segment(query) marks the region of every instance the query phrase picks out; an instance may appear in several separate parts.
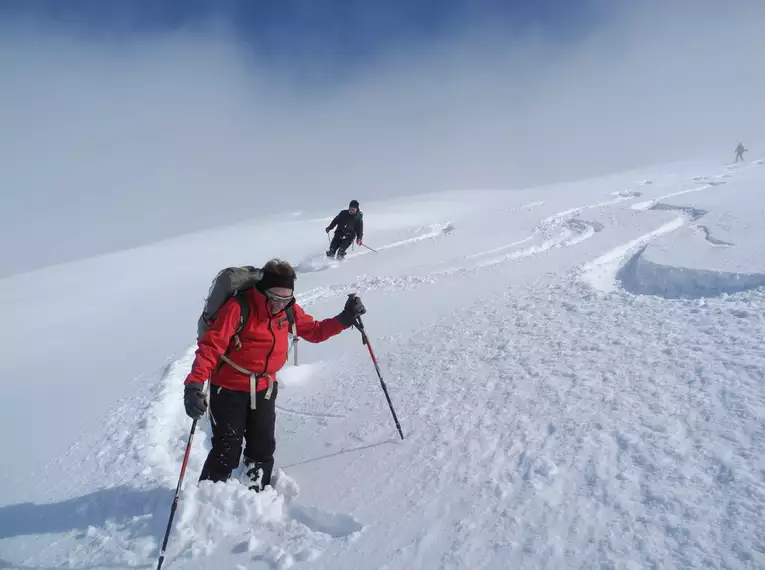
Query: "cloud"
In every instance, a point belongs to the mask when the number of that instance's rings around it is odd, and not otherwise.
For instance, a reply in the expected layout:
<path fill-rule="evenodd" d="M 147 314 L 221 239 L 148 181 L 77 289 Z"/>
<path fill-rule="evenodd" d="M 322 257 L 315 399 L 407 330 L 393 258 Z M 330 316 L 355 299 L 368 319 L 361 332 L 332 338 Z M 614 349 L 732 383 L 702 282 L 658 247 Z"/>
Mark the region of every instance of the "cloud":
<path fill-rule="evenodd" d="M 0 95 L 0 152 L 4 165 L 0 172 L 3 206 L 0 216 L 0 275 L 140 244 L 186 232 L 300 208 L 333 213 L 353 197 L 363 201 L 444 189 L 488 187 L 509 189 L 707 154 L 726 161 L 740 138 L 756 153 L 755 142 L 763 141 L 765 80 L 761 72 L 765 41 L 761 29 L 765 8 L 760 1 L 744 0 L 731 7 L 705 0 L 627 4 L 602 9 L 600 26 L 574 41 L 555 38 L 541 28 L 511 34 L 484 21 L 425 45 L 396 44 L 349 76 L 326 63 L 322 75 L 343 78 L 320 86 L 298 81 L 249 52 L 217 22 L 187 30 L 134 37 L 85 39 L 59 28 L 6 26 L 0 34 L 0 65 L 5 83 Z"/>

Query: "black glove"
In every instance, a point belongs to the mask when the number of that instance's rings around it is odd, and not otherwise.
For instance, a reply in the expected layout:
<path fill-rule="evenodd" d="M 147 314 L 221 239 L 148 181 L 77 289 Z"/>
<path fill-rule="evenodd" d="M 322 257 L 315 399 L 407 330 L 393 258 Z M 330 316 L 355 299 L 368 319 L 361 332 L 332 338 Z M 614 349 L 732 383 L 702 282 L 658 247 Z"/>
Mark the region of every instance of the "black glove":
<path fill-rule="evenodd" d="M 198 420 L 203 416 L 207 409 L 207 403 L 203 389 L 203 384 L 198 382 L 191 382 L 185 385 L 184 394 L 184 404 L 187 415 L 193 419 Z"/>
<path fill-rule="evenodd" d="M 365 314 L 366 310 L 360 298 L 354 295 L 349 297 L 342 312 L 338 316 L 338 318 L 342 324 L 346 327 L 352 326 L 357 318 Z"/>
<path fill-rule="evenodd" d="M 328 233 L 330 233 L 331 229 L 332 228 L 328 227 L 326 229 L 325 227 L 325 232 Z"/>

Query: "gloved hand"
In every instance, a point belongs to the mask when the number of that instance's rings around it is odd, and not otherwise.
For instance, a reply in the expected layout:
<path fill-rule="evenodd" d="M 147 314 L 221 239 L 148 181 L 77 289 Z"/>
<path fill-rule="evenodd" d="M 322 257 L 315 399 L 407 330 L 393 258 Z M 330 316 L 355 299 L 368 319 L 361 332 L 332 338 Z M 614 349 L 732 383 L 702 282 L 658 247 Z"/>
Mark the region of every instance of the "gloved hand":
<path fill-rule="evenodd" d="M 203 416 L 207 409 L 207 403 L 203 389 L 203 384 L 198 382 L 191 382 L 185 385 L 184 394 L 184 404 L 187 415 L 193 419 L 198 420 Z"/>
<path fill-rule="evenodd" d="M 326 227 L 325 230 L 326 233 L 330 233 L 331 229 L 330 227 Z"/>
<path fill-rule="evenodd" d="M 356 244 L 359 246 L 362 246 L 362 239 L 360 238 L 356 240 Z"/>
<path fill-rule="evenodd" d="M 366 313 L 366 310 L 360 298 L 354 295 L 349 297 L 342 312 L 338 316 L 338 318 L 342 324 L 346 327 L 352 326 L 356 319 Z"/>

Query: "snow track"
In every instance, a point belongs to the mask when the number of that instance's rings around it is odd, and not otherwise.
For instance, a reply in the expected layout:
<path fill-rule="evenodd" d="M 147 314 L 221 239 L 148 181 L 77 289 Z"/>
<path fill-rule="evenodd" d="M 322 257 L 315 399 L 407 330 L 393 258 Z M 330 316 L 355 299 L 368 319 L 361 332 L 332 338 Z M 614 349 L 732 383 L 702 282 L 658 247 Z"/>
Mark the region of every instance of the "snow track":
<path fill-rule="evenodd" d="M 478 262 L 477 267 L 486 267 L 495 265 L 508 261 L 534 256 L 555 248 L 572 246 L 580 243 L 592 237 L 595 233 L 603 230 L 604 226 L 598 222 L 588 222 L 578 218 L 582 211 L 608 207 L 633 198 L 641 193 L 627 192 L 615 192 L 615 199 L 567 209 L 549 216 L 541 221 L 534 230 L 534 234 L 524 239 L 502 246 L 485 251 L 468 255 L 467 259 L 474 259 L 495 254 L 528 242 L 540 237 L 542 242 L 503 255 Z"/>
<path fill-rule="evenodd" d="M 451 234 L 455 228 L 453 222 L 434 223 L 426 227 L 417 228 L 413 237 L 397 241 L 373 248 L 378 252 L 410 245 L 427 240 L 430 240 Z M 311 256 L 300 261 L 295 267 L 297 273 L 308 273 L 320 271 L 333 268 L 337 268 L 344 262 L 333 259 L 328 259 L 324 253 Z M 358 251 L 352 251 L 347 254 L 344 261 L 348 261 L 354 258 L 374 253 L 371 249 L 363 249 L 362 245 Z"/>
<path fill-rule="evenodd" d="M 658 203 L 667 198 L 679 196 L 691 193 L 700 192 L 712 187 L 709 185 L 704 185 L 699 187 L 680 191 L 668 194 L 654 199 L 633 204 L 631 207 L 633 210 L 644 211 L 654 208 Z"/>

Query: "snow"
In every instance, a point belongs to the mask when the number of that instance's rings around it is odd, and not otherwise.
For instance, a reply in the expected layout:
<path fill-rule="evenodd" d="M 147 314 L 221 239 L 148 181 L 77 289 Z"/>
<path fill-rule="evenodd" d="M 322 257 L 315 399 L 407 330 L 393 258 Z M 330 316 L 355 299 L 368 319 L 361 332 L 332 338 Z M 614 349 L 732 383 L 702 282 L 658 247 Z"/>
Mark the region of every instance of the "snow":
<path fill-rule="evenodd" d="M 164 568 L 389 568 L 765 568 L 765 303 L 765 163 L 754 161 L 735 166 L 703 162 L 665 165 L 598 178 L 536 188 L 452 191 L 364 205 L 367 248 L 353 247 L 345 261 L 326 261 L 324 228 L 336 211 L 297 211 L 3 279 L 0 284 L 1 309 L 12 326 L 0 332 L 4 405 L 0 428 L 5 435 L 0 483 L 0 568 L 154 568 L 192 424 L 183 412 L 182 383 L 193 359 L 196 320 L 210 281 L 221 267 L 283 257 L 298 265 L 298 300 L 315 318 L 338 314 L 348 293 L 359 293 L 368 309 L 365 324 L 406 439 L 399 438 L 369 355 L 355 330 L 321 344 L 299 343 L 298 362 L 282 369 L 277 404 L 277 471 L 274 488 L 255 495 L 235 476 L 226 484 L 196 483 L 211 439 L 208 417 L 199 421 Z"/>

